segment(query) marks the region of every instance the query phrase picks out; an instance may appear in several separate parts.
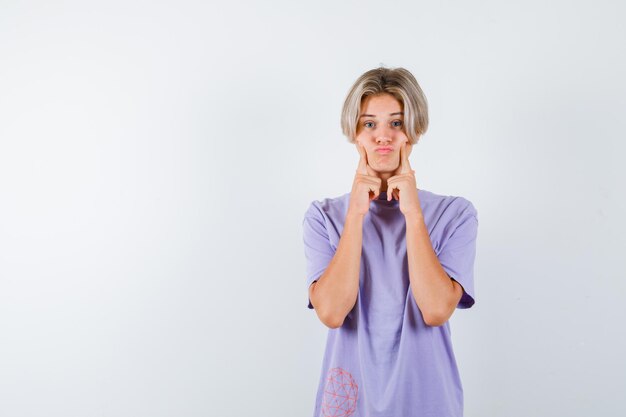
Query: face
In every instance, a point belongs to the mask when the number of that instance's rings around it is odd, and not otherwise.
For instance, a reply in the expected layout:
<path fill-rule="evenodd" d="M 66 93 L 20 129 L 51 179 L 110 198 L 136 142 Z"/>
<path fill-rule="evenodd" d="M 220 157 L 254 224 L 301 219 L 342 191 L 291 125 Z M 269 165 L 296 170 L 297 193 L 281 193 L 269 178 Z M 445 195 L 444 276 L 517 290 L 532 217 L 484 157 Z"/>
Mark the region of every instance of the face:
<path fill-rule="evenodd" d="M 363 145 L 366 151 L 369 165 L 380 174 L 389 174 L 398 168 L 400 161 L 400 146 L 409 139 L 404 132 L 404 118 L 402 105 L 396 98 L 386 93 L 381 95 L 366 97 L 361 106 L 361 115 L 358 121 L 355 140 Z"/>

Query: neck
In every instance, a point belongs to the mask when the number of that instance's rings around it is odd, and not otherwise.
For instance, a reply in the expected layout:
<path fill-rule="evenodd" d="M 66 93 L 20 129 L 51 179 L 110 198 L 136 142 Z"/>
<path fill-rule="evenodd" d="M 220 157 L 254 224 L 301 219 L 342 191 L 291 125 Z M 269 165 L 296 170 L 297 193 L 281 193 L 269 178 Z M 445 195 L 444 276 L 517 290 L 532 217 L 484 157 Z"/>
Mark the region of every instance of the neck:
<path fill-rule="evenodd" d="M 383 172 L 385 173 L 378 173 L 378 175 L 377 176 L 382 180 L 381 185 L 381 192 L 387 192 L 387 180 L 394 175 L 392 175 L 392 173 Z"/>

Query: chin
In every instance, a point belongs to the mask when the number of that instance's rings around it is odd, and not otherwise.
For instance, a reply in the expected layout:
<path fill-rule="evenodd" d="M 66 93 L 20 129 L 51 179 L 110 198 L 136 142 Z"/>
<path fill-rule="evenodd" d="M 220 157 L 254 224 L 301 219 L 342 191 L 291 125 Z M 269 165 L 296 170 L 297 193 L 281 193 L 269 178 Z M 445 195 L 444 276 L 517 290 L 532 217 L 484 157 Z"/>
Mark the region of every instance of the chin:
<path fill-rule="evenodd" d="M 373 167 L 376 171 L 381 172 L 392 172 L 396 170 L 397 170 L 400 165 L 395 165 L 397 166 L 380 166 L 376 168 Z"/>

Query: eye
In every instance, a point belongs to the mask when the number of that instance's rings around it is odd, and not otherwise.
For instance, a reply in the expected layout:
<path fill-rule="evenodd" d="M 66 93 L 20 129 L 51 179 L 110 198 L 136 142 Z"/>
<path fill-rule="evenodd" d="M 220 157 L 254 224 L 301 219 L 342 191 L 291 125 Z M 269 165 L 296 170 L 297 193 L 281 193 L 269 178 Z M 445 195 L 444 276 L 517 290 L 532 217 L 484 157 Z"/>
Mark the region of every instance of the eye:
<path fill-rule="evenodd" d="M 363 125 L 366 127 L 374 127 L 372 126 L 367 126 L 369 125 L 373 125 L 373 122 L 369 121 L 365 122 Z"/>
<path fill-rule="evenodd" d="M 403 124 L 404 123 L 400 120 L 396 120 L 392 122 L 392 125 L 395 127 L 401 127 Z"/>

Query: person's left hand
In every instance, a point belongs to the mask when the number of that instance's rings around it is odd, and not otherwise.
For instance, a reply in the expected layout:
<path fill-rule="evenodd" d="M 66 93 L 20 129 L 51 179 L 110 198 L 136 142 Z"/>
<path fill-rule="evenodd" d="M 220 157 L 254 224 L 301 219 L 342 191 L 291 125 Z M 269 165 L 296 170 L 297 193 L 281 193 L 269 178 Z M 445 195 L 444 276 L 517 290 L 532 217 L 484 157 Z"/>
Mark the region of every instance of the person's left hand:
<path fill-rule="evenodd" d="M 410 163 L 408 158 L 411 152 L 413 145 L 406 141 L 400 148 L 400 164 L 393 174 L 387 181 L 387 198 L 389 202 L 392 197 L 400 202 L 399 207 L 401 211 L 405 216 L 410 213 L 421 213 L 421 206 L 418 197 L 415 175 L 415 171 L 411 169 Z"/>

